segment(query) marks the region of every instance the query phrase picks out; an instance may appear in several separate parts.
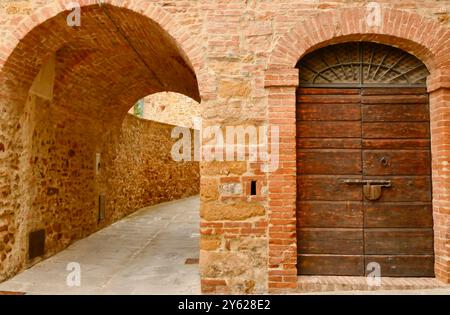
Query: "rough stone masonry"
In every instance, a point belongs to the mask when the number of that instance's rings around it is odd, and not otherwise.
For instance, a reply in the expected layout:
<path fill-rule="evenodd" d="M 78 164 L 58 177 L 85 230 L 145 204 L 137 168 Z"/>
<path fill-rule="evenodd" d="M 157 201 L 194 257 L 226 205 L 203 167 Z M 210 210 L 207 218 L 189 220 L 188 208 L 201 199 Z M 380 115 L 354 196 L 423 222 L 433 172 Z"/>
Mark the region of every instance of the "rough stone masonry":
<path fill-rule="evenodd" d="M 163 200 L 162 195 L 151 201 L 135 193 L 126 201 L 130 183 L 138 172 L 139 155 L 133 155 L 111 139 L 120 132 L 126 114 L 136 100 L 158 92 L 169 91 L 183 94 L 201 103 L 202 126 L 261 126 L 275 124 L 280 127 L 280 169 L 271 173 L 261 173 L 260 164 L 246 161 L 223 161 L 201 162 L 200 173 L 201 217 L 200 266 L 204 293 L 241 293 L 284 292 L 297 289 L 296 180 L 295 92 L 298 82 L 298 70 L 294 65 L 307 53 L 330 44 L 352 41 L 370 41 L 398 47 L 414 55 L 425 63 L 430 73 L 427 82 L 430 101 L 432 152 L 434 239 L 436 277 L 447 284 L 450 280 L 449 238 L 450 214 L 450 105 L 450 1 L 419 0 L 379 1 L 380 24 L 367 24 L 368 1 L 324 0 L 172 0 L 108 0 L 100 7 L 95 0 L 81 0 L 81 27 L 69 27 L 66 23 L 66 1 L 48 0 L 1 0 L 0 8 L 0 279 L 10 277 L 28 266 L 28 234 L 38 228 L 47 230 L 46 242 L 52 254 L 103 226 L 97 224 L 96 215 L 99 192 L 107 192 L 107 205 L 117 210 L 104 224 L 109 224 L 136 207 Z M 56 55 L 54 92 L 51 100 L 30 100 L 29 91 L 36 76 L 52 55 Z M 185 173 L 177 166 L 169 167 L 182 182 L 197 174 L 188 167 Z M 95 156 L 99 151 L 106 161 L 102 175 L 95 175 Z M 163 170 L 169 164 L 150 158 L 146 167 Z M 141 180 L 162 180 L 143 170 Z M 251 195 L 251 181 L 256 181 L 256 195 Z M 140 124 L 125 118 L 134 128 Z M 125 131 L 120 137 L 133 137 Z M 154 141 L 146 135 L 143 141 Z M 177 190 L 171 196 L 182 196 Z"/>

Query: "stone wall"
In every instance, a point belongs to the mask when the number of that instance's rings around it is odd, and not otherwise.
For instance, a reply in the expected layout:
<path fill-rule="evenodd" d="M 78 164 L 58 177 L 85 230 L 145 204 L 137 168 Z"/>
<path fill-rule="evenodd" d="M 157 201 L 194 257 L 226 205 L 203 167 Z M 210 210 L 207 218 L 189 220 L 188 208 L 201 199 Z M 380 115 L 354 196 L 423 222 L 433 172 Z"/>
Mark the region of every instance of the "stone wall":
<path fill-rule="evenodd" d="M 30 141 L 28 155 L 30 166 L 26 174 L 29 184 L 26 194 L 26 201 L 30 208 L 15 212 L 2 212 L 0 224 L 1 252 L 0 279 L 3 279 L 65 248 L 73 242 L 86 236 L 126 216 L 143 207 L 155 204 L 198 194 L 199 190 L 199 167 L 198 162 L 179 163 L 172 160 L 171 148 L 175 140 L 171 138 L 171 131 L 175 126 L 140 119 L 128 114 L 121 125 L 111 128 L 102 128 L 102 122 L 86 117 L 69 114 L 65 110 L 50 109 L 49 103 L 33 97 L 27 105 L 32 123 L 26 123 Z M 28 233 L 45 228 L 46 235 L 45 246 L 45 256 L 31 260 L 27 258 L 28 248 Z M 106 203 L 104 219 L 99 222 L 99 195 L 104 195 Z M 101 162 L 100 173 L 96 173 L 96 153 L 101 153 Z M 15 250 L 21 254 L 13 255 Z M 36 110 L 36 105 L 42 109 Z"/>
<path fill-rule="evenodd" d="M 101 181 L 105 182 L 100 192 L 106 196 L 107 215 L 105 224 L 109 224 L 143 207 L 199 194 L 199 162 L 177 162 L 172 159 L 171 150 L 176 139 L 171 139 L 171 131 L 177 126 L 137 118 L 131 115 L 127 115 L 120 130 L 112 132 L 106 142 L 103 151 L 101 167 Z"/>
<path fill-rule="evenodd" d="M 450 282 L 450 268 L 447 242 L 449 226 L 448 148 L 449 26 L 450 1 L 418 0 L 380 1 L 384 14 L 381 27 L 365 27 L 367 1 L 329 0 L 207 0 L 177 1 L 155 0 L 130 1 L 108 0 L 124 10 L 115 10 L 116 17 L 120 17 L 122 29 L 141 51 L 154 72 L 164 78 L 163 82 L 154 79 L 132 51 L 126 51 L 127 44 L 117 39 L 110 22 L 98 10 L 90 15 L 112 27 L 100 28 L 92 21 L 75 32 L 60 26 L 65 24 L 61 17 L 52 24 L 39 28 L 39 24 L 64 11 L 56 0 L 5 0 L 0 2 L 0 64 L 2 71 L 0 78 L 0 144 L 0 150 L 2 209 L 8 229 L 8 241 L 15 234 L 15 244 L 20 243 L 20 226 L 17 222 L 28 209 L 35 209 L 22 196 L 29 193 L 33 177 L 26 170 L 30 156 L 23 155 L 30 139 L 29 122 L 23 107 L 30 82 L 45 55 L 64 46 L 60 60 L 68 88 L 61 87 L 59 105 L 77 113 L 79 118 L 68 121 L 65 127 L 97 114 L 101 117 L 123 116 L 137 99 L 161 91 L 175 91 L 199 100 L 194 88 L 198 84 L 204 126 L 255 125 L 279 124 L 283 126 L 281 137 L 290 138 L 295 120 L 290 111 L 295 98 L 296 75 L 291 71 L 295 63 L 306 51 L 340 40 L 371 40 L 397 46 L 417 56 L 436 70 L 429 80 L 429 85 L 446 87 L 432 97 L 433 123 L 433 179 L 440 189 L 434 199 L 436 226 L 437 273 L 443 281 Z M 268 288 L 286 289 L 295 286 L 296 277 L 295 254 L 295 201 L 295 156 L 291 139 L 281 145 L 281 156 L 286 161 L 273 179 L 262 173 L 257 163 L 241 162 L 203 162 L 201 168 L 201 214 L 201 257 L 202 287 L 205 292 L 267 292 Z M 248 182 L 256 179 L 261 189 L 256 196 L 248 196 Z M 160 31 L 155 25 L 139 20 L 139 16 L 154 20 L 168 34 L 153 38 Z M 87 201 L 74 201 L 76 210 L 86 202 L 94 209 L 98 191 Z M 72 98 L 73 85 L 83 83 L 77 91 L 84 96 L 79 101 Z M 88 186 L 94 185 L 91 173 L 86 173 L 82 181 Z M 231 191 L 225 187 L 231 183 L 242 188 Z M 66 140 L 62 134 L 60 141 L 69 141 L 74 136 L 68 131 Z M 158 43 L 163 51 L 150 55 L 157 49 L 151 43 Z M 9 266 L 17 266 L 17 258 L 9 258 Z M 106 71 L 99 67 L 105 59 L 109 63 Z M 9 257 L 20 257 L 19 253 L 13 249 Z M 123 52 L 108 50 L 113 46 L 122 48 Z M 110 37 L 123 45 L 114 45 L 109 42 Z M 99 38 L 94 46 L 88 38 Z M 87 0 L 82 3 L 95 4 L 93 0 Z M 65 165 L 57 164 L 55 172 Z M 110 121 L 103 123 L 110 129 Z M 139 14 L 129 14 L 128 9 Z M 36 32 L 29 32 L 38 25 Z M 97 148 L 90 148 L 93 155 Z"/>

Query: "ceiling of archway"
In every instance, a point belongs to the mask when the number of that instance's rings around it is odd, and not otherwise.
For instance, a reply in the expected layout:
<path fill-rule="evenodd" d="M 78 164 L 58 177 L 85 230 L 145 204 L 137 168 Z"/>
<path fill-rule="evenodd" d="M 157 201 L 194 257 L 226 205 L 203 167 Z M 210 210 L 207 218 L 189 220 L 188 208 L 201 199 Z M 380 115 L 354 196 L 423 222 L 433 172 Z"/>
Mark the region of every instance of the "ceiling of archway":
<path fill-rule="evenodd" d="M 162 91 L 171 91 L 183 94 L 199 101 L 198 86 L 196 76 L 184 54 L 179 48 L 175 40 L 156 23 L 148 18 L 129 10 L 105 5 L 101 7 L 97 6 L 83 7 L 81 11 L 81 27 L 69 27 L 66 22 L 67 13 L 62 13 L 35 28 L 25 37 L 12 54 L 4 68 L 12 80 L 26 87 L 30 85 L 48 55 L 56 51 L 55 104 L 81 112 L 97 113 L 101 115 L 111 114 L 111 110 L 117 107 L 118 112 L 125 113 L 136 100 L 150 94 Z"/>

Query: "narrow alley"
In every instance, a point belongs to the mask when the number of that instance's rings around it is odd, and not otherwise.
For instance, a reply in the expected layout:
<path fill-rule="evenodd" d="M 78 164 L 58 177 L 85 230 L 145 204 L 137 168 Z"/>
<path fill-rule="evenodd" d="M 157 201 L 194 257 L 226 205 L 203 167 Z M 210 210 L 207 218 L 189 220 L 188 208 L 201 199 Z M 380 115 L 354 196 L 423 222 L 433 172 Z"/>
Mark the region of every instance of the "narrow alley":
<path fill-rule="evenodd" d="M 0 291 L 23 292 L 27 294 L 180 294 L 200 294 L 200 280 L 197 261 L 198 253 L 199 200 L 197 196 L 185 199 L 169 202 L 142 209 L 120 221 L 72 245 L 65 250 L 25 271 L 0 285 Z M 73 269 L 67 270 L 69 263 L 80 264 L 81 280 L 80 286 L 69 286 L 66 281 Z M 191 259 L 190 264 L 185 264 L 187 259 Z"/>

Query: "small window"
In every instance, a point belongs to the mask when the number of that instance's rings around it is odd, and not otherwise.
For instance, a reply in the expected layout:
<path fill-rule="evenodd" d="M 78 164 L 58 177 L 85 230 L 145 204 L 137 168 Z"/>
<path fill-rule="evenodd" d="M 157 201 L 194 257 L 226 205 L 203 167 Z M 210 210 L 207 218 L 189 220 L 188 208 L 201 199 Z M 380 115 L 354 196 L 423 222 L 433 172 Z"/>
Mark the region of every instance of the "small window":
<path fill-rule="evenodd" d="M 257 182 L 253 180 L 252 179 L 251 184 L 250 195 L 254 196 L 257 195 Z"/>

